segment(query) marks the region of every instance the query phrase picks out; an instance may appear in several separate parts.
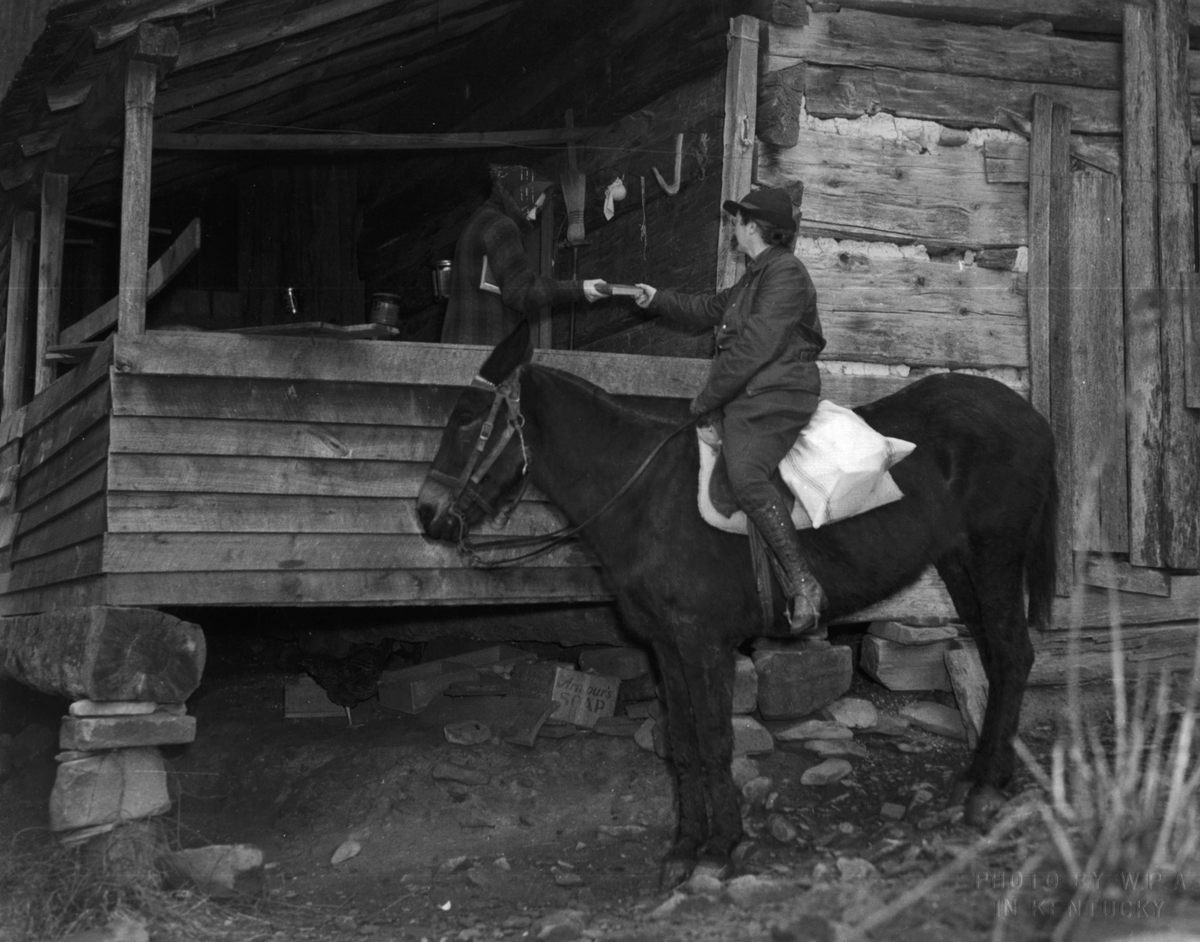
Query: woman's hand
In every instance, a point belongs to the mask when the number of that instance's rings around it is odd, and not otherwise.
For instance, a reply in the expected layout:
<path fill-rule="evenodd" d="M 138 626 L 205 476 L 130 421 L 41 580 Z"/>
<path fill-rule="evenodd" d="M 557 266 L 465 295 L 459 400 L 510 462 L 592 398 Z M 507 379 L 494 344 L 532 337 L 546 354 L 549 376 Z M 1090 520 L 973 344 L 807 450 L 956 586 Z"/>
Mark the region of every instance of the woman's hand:
<path fill-rule="evenodd" d="M 637 306 L 643 309 L 648 308 L 652 303 L 657 291 L 657 289 L 647 284 L 639 283 L 634 286 L 640 289 L 640 293 L 634 299 Z"/>

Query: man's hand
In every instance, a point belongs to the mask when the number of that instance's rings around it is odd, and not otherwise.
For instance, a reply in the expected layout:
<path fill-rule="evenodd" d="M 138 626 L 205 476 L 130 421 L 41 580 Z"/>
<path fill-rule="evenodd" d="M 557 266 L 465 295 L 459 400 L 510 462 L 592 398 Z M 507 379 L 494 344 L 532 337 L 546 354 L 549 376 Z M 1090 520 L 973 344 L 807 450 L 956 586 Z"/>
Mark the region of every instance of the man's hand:
<path fill-rule="evenodd" d="M 657 289 L 647 284 L 639 283 L 634 286 L 640 289 L 640 293 L 634 298 L 636 304 L 639 308 L 646 309 L 651 305 L 657 292 Z"/>
<path fill-rule="evenodd" d="M 582 285 L 585 298 L 590 302 L 594 302 L 599 299 L 606 296 L 603 292 L 599 290 L 599 286 L 603 286 L 607 283 L 601 279 L 590 279 L 583 281 Z"/>

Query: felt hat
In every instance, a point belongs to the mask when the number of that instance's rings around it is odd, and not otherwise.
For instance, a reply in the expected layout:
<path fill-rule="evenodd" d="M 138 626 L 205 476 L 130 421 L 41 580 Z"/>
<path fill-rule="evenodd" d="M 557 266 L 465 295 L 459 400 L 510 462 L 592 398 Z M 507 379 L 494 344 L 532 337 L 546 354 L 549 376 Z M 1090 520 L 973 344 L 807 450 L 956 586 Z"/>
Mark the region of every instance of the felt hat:
<path fill-rule="evenodd" d="M 797 229 L 791 199 L 786 189 L 775 187 L 768 187 L 751 191 L 739 201 L 727 200 L 722 204 L 725 212 L 735 215 L 740 212 L 749 218 L 761 221 L 773 227 L 781 229 Z"/>

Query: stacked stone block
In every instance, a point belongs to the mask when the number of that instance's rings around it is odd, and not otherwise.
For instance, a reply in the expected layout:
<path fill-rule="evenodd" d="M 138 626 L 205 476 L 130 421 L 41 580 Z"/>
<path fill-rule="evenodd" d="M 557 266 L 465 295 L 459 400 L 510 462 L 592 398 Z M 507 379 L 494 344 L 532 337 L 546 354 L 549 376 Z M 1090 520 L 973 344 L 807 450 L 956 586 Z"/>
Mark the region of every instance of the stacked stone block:
<path fill-rule="evenodd" d="M 74 701 L 60 727 L 58 769 L 50 800 L 50 827 L 64 843 L 79 843 L 124 823 L 164 814 L 171 806 L 167 783 L 167 768 L 158 746 L 189 743 L 195 739 L 195 718 L 188 715 L 183 704 L 158 704 L 146 701 L 95 701 L 86 699 Z"/>

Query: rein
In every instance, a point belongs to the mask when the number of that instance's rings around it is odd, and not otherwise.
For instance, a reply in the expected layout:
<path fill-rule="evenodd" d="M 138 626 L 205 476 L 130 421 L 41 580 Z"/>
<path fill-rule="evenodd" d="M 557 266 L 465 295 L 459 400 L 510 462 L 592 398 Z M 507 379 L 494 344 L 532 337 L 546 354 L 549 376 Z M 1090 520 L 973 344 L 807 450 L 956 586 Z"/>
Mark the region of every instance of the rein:
<path fill-rule="evenodd" d="M 595 511 L 579 524 L 565 526 L 546 534 L 517 537 L 498 537 L 481 541 L 469 540 L 465 517 L 459 507 L 460 499 L 465 496 L 491 515 L 497 514 L 477 491 L 477 486 L 516 432 L 521 443 L 523 461 L 521 485 L 515 497 L 500 512 L 508 516 L 523 497 L 530 478 L 531 454 L 523 437 L 524 417 L 520 410 L 518 375 L 502 383 L 494 384 L 480 376 L 475 377 L 471 386 L 493 391 L 494 399 L 471 456 L 457 478 L 436 470 L 429 471 L 430 477 L 452 487 L 453 512 L 460 522 L 459 550 L 476 568 L 502 568 L 541 556 L 574 537 L 598 519 L 626 494 L 665 446 L 681 432 L 695 424 L 691 419 L 675 428 L 656 444 L 617 491 Z M 490 452 L 484 457 L 502 400 L 509 406 L 509 417 L 504 431 Z M 499 560 L 485 560 L 478 553 L 534 546 L 529 552 Z"/>

